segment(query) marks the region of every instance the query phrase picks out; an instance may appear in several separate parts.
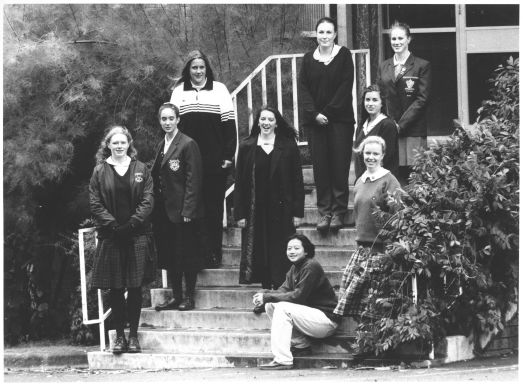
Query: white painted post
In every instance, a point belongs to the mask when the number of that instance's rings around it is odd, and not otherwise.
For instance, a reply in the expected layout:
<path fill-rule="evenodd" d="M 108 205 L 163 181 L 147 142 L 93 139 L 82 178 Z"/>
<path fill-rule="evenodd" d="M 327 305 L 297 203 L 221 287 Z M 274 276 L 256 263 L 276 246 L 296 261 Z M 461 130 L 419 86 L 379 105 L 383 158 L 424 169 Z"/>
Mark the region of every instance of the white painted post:
<path fill-rule="evenodd" d="M 249 115 L 249 130 L 251 131 L 252 126 L 253 124 L 253 120 L 252 91 L 252 87 L 251 80 L 250 80 L 247 85 L 247 100 Z"/>
<path fill-rule="evenodd" d="M 277 58 L 276 63 L 276 72 L 277 92 L 277 98 L 278 108 L 279 112 L 283 112 L 282 94 L 282 90 L 281 67 L 281 58 Z"/>
<path fill-rule="evenodd" d="M 261 74 L 261 83 L 262 99 L 262 103 L 264 106 L 267 105 L 267 90 L 266 71 L 266 67 L 265 65 L 262 69 Z"/>
<path fill-rule="evenodd" d="M 81 290 L 82 312 L 84 324 L 88 320 L 87 297 L 86 275 L 85 270 L 85 256 L 84 233 L 84 229 L 80 229 L 78 233 L 79 251 L 79 262 L 80 270 Z"/>
<path fill-rule="evenodd" d="M 417 304 L 417 279 L 415 274 L 413 274 L 411 279 L 412 289 L 412 295 L 414 304 Z"/>
<path fill-rule="evenodd" d="M 161 272 L 162 276 L 162 286 L 163 288 L 167 288 L 168 287 L 167 278 L 167 270 L 163 269 Z"/>
<path fill-rule="evenodd" d="M 299 129 L 298 106 L 297 89 L 297 61 L 296 56 L 292 57 L 292 80 L 293 102 L 293 110 L 294 122 L 294 126 L 298 131 Z"/>
<path fill-rule="evenodd" d="M 105 337 L 104 310 L 103 303 L 102 292 L 99 288 L 98 291 L 98 303 L 99 325 L 100 347 L 101 351 L 104 351 L 106 346 L 105 341 Z"/>

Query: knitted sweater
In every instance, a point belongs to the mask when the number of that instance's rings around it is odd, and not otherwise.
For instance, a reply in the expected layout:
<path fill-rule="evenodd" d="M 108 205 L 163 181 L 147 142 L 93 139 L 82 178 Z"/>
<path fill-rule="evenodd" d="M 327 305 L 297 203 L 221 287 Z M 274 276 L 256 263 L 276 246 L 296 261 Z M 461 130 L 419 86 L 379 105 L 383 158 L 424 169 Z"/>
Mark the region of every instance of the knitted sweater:
<path fill-rule="evenodd" d="M 304 116 L 306 122 L 313 122 L 318 113 L 323 113 L 331 122 L 343 122 L 351 124 L 355 123 L 352 101 L 352 94 L 354 75 L 354 66 L 351 53 L 346 47 L 341 47 L 340 51 L 335 56 L 331 62 L 327 65 L 318 61 L 313 58 L 314 51 L 306 53 L 304 56 L 298 83 L 301 102 L 301 106 Z"/>
<path fill-rule="evenodd" d="M 372 212 L 378 207 L 382 208 L 386 205 L 387 192 L 393 193 L 400 185 L 396 178 L 390 172 L 385 175 L 372 181 L 368 177 L 364 183 L 361 178 L 357 179 L 355 186 L 354 211 L 356 222 L 356 228 L 357 232 L 356 241 L 361 242 L 369 243 L 373 242 L 382 243 L 382 241 L 375 241 L 380 229 L 373 218 Z"/>
<path fill-rule="evenodd" d="M 233 161 L 236 147 L 236 127 L 232 101 L 231 97 L 225 85 L 219 82 L 208 80 L 202 89 L 198 90 L 193 87 L 190 81 L 179 84 L 173 91 L 170 102 L 176 105 L 180 110 L 180 130 L 185 134 L 194 139 L 198 146 L 202 157 L 204 174 L 212 174 L 221 173 L 221 165 L 224 159 Z"/>
<path fill-rule="evenodd" d="M 333 317 L 332 312 L 337 304 L 337 297 L 321 265 L 315 259 L 306 258 L 299 262 L 293 264 L 287 273 L 284 283 L 277 290 L 264 292 L 263 298 L 264 302 L 276 302 L 285 301 L 303 305 L 318 309 L 324 312 L 329 318 Z"/>

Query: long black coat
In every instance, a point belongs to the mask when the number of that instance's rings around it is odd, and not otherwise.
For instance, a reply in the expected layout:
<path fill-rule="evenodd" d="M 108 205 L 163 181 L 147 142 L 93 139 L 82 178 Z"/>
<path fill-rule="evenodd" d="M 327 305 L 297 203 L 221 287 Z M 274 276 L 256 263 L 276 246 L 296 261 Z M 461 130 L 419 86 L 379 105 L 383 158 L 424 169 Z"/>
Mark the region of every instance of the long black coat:
<path fill-rule="evenodd" d="M 429 101 L 431 90 L 431 66 L 429 62 L 411 54 L 407 59 L 400 74 L 395 79 L 394 71 L 393 57 L 382 62 L 378 70 L 377 82 L 386 98 L 386 111 L 387 115 L 396 121 L 399 126 L 399 137 L 427 137 L 427 125 L 425 112 Z"/>
<path fill-rule="evenodd" d="M 286 255 L 286 238 L 294 232 L 293 217 L 304 217 L 304 188 L 302 171 L 298 147 L 294 139 L 282 137 L 278 135 L 275 141 L 270 167 L 270 177 L 267 183 L 269 188 L 268 208 L 271 231 L 268 242 L 268 255 L 271 259 L 273 283 L 282 283 L 289 265 Z M 246 219 L 247 226 L 243 231 L 240 277 L 240 283 L 247 283 L 260 282 L 261 274 L 254 271 L 258 263 L 254 261 L 256 253 L 253 249 L 255 233 L 262 231 L 254 229 L 255 202 L 254 171 L 255 156 L 257 147 L 257 138 L 248 137 L 240 145 L 236 167 L 236 175 L 234 197 L 234 216 L 235 220 Z"/>

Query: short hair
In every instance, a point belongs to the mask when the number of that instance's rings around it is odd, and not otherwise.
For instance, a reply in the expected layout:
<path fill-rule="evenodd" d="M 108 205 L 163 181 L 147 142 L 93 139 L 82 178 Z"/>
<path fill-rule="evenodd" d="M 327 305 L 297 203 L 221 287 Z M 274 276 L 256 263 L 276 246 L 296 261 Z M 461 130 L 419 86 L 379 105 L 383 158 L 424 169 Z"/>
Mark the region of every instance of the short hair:
<path fill-rule="evenodd" d="M 365 145 L 375 143 L 380 145 L 382 149 L 383 154 L 385 154 L 386 150 L 386 143 L 384 139 L 382 137 L 378 136 L 368 136 L 358 145 L 357 149 L 354 149 L 355 152 L 361 154 L 363 153 Z"/>
<path fill-rule="evenodd" d="M 315 246 L 309 239 L 309 238 L 302 234 L 298 233 L 294 233 L 287 238 L 286 244 L 287 244 L 292 240 L 296 239 L 300 241 L 302 244 L 303 248 L 305 252 L 305 257 L 308 258 L 313 258 L 315 255 Z"/>
<path fill-rule="evenodd" d="M 137 154 L 137 151 L 134 146 L 132 137 L 128 129 L 123 125 L 114 125 L 109 127 L 106 131 L 95 156 L 96 161 L 97 165 L 102 163 L 112 154 L 108 146 L 111 139 L 115 134 L 123 134 L 126 136 L 129 143 L 129 147 L 127 153 L 130 158 L 135 158 Z"/>
<path fill-rule="evenodd" d="M 337 32 L 337 25 L 335 21 L 335 20 L 330 17 L 321 17 L 317 22 L 315 27 L 315 31 L 317 31 L 319 25 L 323 23 L 329 23 L 333 25 L 334 27 L 334 32 Z"/>
<path fill-rule="evenodd" d="M 394 29 L 401 29 L 405 31 L 407 38 L 410 38 L 411 36 L 410 28 L 408 24 L 401 22 L 400 22 L 396 20 L 391 26 L 391 31 Z M 390 34 L 391 36 L 391 33 Z"/>
<path fill-rule="evenodd" d="M 178 107 L 172 103 L 168 102 L 166 102 L 161 105 L 158 111 L 158 119 L 160 119 L 161 114 L 163 110 L 169 108 L 175 111 L 176 116 L 177 118 L 180 117 L 180 112 Z"/>

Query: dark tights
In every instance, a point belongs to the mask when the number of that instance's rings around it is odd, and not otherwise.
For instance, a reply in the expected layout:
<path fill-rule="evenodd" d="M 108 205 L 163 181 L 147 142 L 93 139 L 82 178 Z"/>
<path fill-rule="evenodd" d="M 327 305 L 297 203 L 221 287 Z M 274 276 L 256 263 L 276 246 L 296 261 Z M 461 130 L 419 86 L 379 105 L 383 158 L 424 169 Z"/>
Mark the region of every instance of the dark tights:
<path fill-rule="evenodd" d="M 116 327 L 117 336 L 124 336 L 124 332 L 126 313 L 130 326 L 130 330 L 129 337 L 137 337 L 138 328 L 142 304 L 142 290 L 140 286 L 136 288 L 128 288 L 128 293 L 127 300 L 124 296 L 125 289 L 110 289 L 109 296 L 113 317 Z"/>
<path fill-rule="evenodd" d="M 184 271 L 186 272 L 172 270 L 168 270 L 169 275 L 173 292 L 173 296 L 175 299 L 182 300 L 182 279 L 184 274 L 185 283 L 186 297 L 193 297 L 195 291 L 197 276 L 197 272 L 191 271 Z"/>

